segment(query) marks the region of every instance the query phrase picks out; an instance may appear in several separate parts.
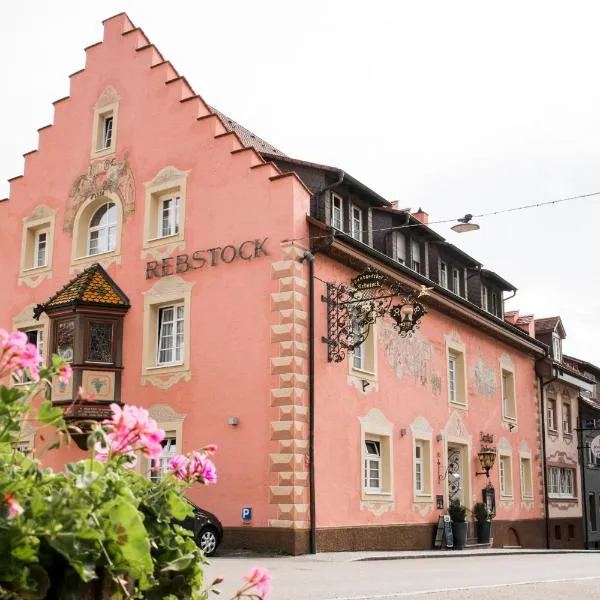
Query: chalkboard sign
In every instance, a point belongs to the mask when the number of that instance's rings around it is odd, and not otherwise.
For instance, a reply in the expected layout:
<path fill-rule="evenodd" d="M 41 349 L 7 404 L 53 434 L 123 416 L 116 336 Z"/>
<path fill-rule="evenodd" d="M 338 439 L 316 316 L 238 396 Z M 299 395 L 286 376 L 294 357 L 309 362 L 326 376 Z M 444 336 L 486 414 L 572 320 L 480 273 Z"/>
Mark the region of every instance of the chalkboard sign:
<path fill-rule="evenodd" d="M 434 545 L 435 548 L 440 548 L 443 546 L 451 548 L 453 547 L 453 542 L 452 523 L 449 515 L 439 516 Z"/>

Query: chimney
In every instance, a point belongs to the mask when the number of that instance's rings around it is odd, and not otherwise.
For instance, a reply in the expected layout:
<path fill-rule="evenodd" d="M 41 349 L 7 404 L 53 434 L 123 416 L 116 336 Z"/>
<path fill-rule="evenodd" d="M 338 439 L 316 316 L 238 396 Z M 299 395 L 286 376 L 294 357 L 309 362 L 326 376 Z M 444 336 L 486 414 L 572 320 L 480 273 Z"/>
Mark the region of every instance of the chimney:
<path fill-rule="evenodd" d="M 399 200 L 392 200 L 394 201 L 390 201 L 391 207 L 392 208 L 396 210 L 399 208 Z"/>
<path fill-rule="evenodd" d="M 420 206 L 417 212 L 411 213 L 413 217 L 414 217 L 422 223 L 424 224 L 428 224 L 429 220 L 429 214 L 424 211 L 423 211 L 421 207 Z"/>
<path fill-rule="evenodd" d="M 504 320 L 509 323 L 515 326 L 519 317 L 519 312 L 520 311 L 516 310 L 514 311 L 509 311 L 505 312 L 504 316 Z"/>

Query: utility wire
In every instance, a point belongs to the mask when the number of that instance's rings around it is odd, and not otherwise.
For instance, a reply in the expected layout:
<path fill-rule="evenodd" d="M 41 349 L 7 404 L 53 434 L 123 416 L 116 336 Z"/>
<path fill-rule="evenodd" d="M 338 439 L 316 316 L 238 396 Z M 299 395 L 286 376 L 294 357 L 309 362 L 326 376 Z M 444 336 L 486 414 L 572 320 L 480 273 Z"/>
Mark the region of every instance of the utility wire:
<path fill-rule="evenodd" d="M 481 218 L 506 213 L 513 212 L 557 204 L 580 199 L 584 199 L 600 195 L 600 191 L 581 195 L 567 197 L 560 199 L 554 200 L 525 205 L 483 213 L 471 215 L 467 221 L 473 218 Z M 465 217 L 456 218 L 431 221 L 426 224 L 422 223 L 416 223 L 389 227 L 374 229 L 370 230 L 373 232 L 392 231 L 417 227 L 455 222 L 460 222 Z M 305 236 L 288 240 L 292 242 L 308 239 L 318 239 L 331 237 L 328 234 L 316 236 Z M 369 231 L 368 228 L 355 233 L 365 233 Z M 406 215 L 410 214 L 407 210 Z"/>

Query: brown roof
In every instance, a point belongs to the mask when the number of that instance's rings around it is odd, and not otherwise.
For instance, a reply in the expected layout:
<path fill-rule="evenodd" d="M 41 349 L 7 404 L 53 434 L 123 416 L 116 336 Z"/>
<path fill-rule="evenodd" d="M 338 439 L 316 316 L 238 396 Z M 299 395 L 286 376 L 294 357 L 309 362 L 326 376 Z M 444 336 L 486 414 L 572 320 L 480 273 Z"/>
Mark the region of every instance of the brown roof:
<path fill-rule="evenodd" d="M 559 324 L 562 329 L 562 324 L 561 320 L 559 316 L 554 317 L 535 319 L 535 331 L 536 335 L 554 332 Z"/>
<path fill-rule="evenodd" d="M 43 312 L 53 308 L 76 304 L 99 305 L 108 305 L 126 307 L 130 306 L 129 300 L 99 263 L 94 263 L 70 281 L 44 304 L 36 306 L 33 314 L 37 318 Z"/>
<path fill-rule="evenodd" d="M 519 317 L 518 317 L 516 321 L 516 324 L 523 325 L 527 325 L 531 323 L 534 319 L 534 315 L 524 315 Z"/>
<path fill-rule="evenodd" d="M 220 117 L 224 125 L 229 132 L 234 132 L 240 139 L 243 144 L 247 147 L 252 147 L 259 152 L 264 152 L 278 156 L 285 157 L 286 155 L 278 149 L 238 123 L 213 107 L 209 108 Z"/>

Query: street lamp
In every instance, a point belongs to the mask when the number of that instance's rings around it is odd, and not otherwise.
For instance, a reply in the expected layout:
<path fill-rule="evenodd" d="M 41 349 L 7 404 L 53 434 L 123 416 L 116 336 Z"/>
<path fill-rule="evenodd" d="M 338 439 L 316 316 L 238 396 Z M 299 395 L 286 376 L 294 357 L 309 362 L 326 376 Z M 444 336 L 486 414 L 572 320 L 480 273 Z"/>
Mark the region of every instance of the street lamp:
<path fill-rule="evenodd" d="M 473 217 L 473 214 L 466 214 L 463 218 L 459 218 L 457 224 L 451 227 L 452 230 L 459 233 L 474 231 L 480 229 L 479 225 L 470 222 Z"/>
<path fill-rule="evenodd" d="M 493 468 L 495 461 L 496 455 L 496 451 L 492 448 L 482 447 L 478 454 L 478 458 L 482 467 L 483 471 L 474 473 L 477 475 L 485 475 L 489 480 L 489 471 Z"/>

